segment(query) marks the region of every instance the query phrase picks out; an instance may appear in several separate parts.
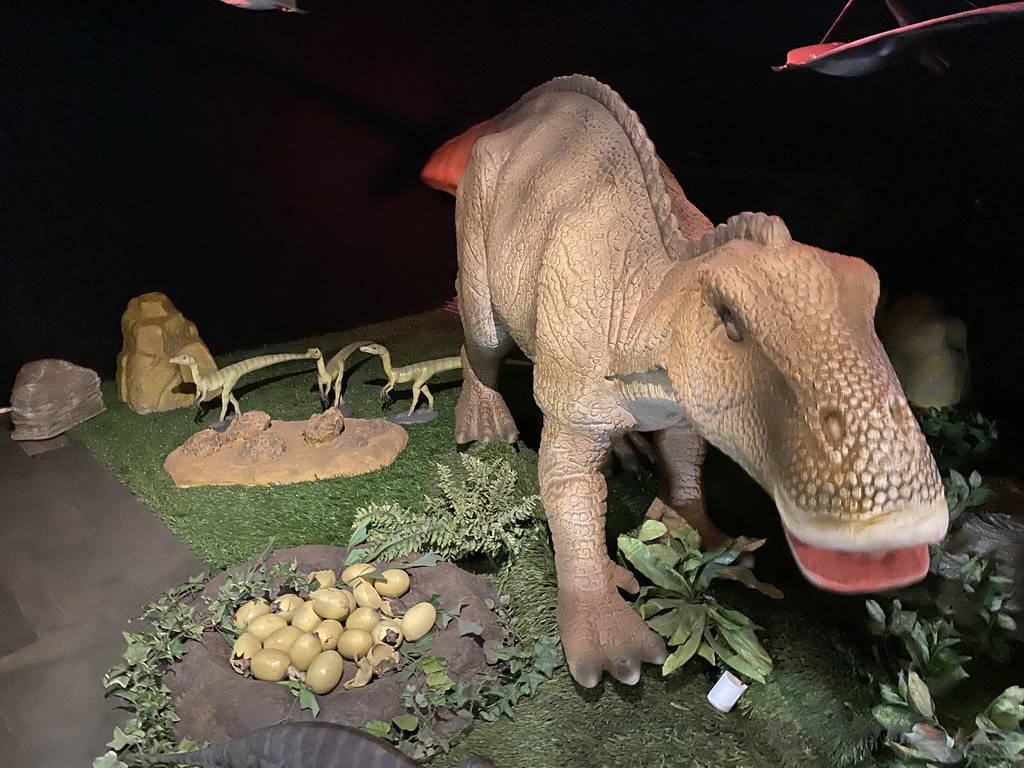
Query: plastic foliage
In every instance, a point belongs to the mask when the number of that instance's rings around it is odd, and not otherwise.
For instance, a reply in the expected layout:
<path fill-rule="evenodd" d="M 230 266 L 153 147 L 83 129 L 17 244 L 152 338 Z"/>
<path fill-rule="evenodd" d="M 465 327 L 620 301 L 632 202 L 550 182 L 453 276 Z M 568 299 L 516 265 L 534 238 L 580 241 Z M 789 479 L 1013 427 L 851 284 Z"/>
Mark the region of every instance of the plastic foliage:
<path fill-rule="evenodd" d="M 673 650 L 662 667 L 662 675 L 668 675 L 697 655 L 712 664 L 719 660 L 736 671 L 758 682 L 764 682 L 772 670 L 772 661 L 754 633 L 760 628 L 741 612 L 722 605 L 710 591 L 711 582 L 716 579 L 734 580 L 777 600 L 784 595 L 774 586 L 759 581 L 747 567 L 736 563 L 743 555 L 759 548 L 765 541 L 742 537 L 731 540 L 713 551 L 701 552 L 699 534 L 687 524 L 670 531 L 661 522 L 648 520 L 638 530 L 635 536 L 620 536 L 618 542 L 619 552 L 633 567 L 650 581 L 651 585 L 642 587 L 636 605 L 638 611 L 652 629 L 662 636 Z"/>
<path fill-rule="evenodd" d="M 992 490 L 982 484 L 982 477 L 976 470 L 966 478 L 958 471 L 950 469 L 948 477 L 942 479 L 951 523 L 957 521 L 967 509 L 981 506 L 992 497 Z"/>
<path fill-rule="evenodd" d="M 897 686 L 881 685 L 884 703 L 873 708 L 873 715 L 886 730 L 886 744 L 898 755 L 898 759 L 889 763 L 892 768 L 909 768 L 913 766 L 954 766 L 976 768 L 1018 768 L 1024 764 L 1024 732 L 1020 726 L 1024 717 L 1024 688 L 1017 686 L 1008 688 L 991 702 L 975 719 L 976 728 L 972 733 L 960 728 L 951 736 L 936 719 L 934 702 L 928 687 L 919 675 L 913 670 L 899 674 Z"/>
<path fill-rule="evenodd" d="M 426 498 L 421 509 L 403 509 L 394 504 L 372 504 L 357 511 L 354 522 L 356 528 L 365 525 L 368 532 L 367 542 L 377 558 L 390 559 L 403 557 L 413 552 L 434 552 L 449 560 L 459 560 L 474 555 L 483 555 L 493 560 L 515 553 L 526 534 L 537 522 L 538 495 L 524 497 L 519 493 L 517 472 L 504 457 L 481 458 L 470 454 L 459 454 L 460 464 L 454 468 L 440 463 L 436 464 L 438 495 Z"/>
<path fill-rule="evenodd" d="M 986 419 L 978 413 L 964 414 L 955 405 L 951 407 L 924 409 L 918 413 L 918 420 L 940 469 L 945 469 L 958 466 L 967 459 L 985 454 L 992 448 L 998 439 L 997 423 Z"/>

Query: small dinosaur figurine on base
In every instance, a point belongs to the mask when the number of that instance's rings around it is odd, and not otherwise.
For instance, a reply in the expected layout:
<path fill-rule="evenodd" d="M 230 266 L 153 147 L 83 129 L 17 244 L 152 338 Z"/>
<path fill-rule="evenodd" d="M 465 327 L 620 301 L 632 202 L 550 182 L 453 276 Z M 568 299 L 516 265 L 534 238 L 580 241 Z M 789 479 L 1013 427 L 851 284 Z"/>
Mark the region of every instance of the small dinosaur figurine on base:
<path fill-rule="evenodd" d="M 236 417 L 241 413 L 240 406 L 231 391 L 241 376 L 258 369 L 278 363 L 292 360 L 309 359 L 322 360 L 322 352 L 316 348 L 311 348 L 304 353 L 285 353 L 259 356 L 247 359 L 204 375 L 200 373 L 197 362 L 191 355 L 183 354 L 170 359 L 171 363 L 187 367 L 191 370 L 193 380 L 196 387 L 196 397 L 193 404 L 197 407 L 220 389 L 221 405 L 220 422 L 225 422 L 229 404 L 233 405 Z"/>
<path fill-rule="evenodd" d="M 328 400 L 328 394 L 333 387 L 333 401 L 332 406 L 338 408 L 345 417 L 353 416 L 352 407 L 345 403 L 341 393 L 341 388 L 345 370 L 345 361 L 355 351 L 372 342 L 358 341 L 345 346 L 324 365 L 322 357 L 317 359 L 317 380 L 322 405 L 326 407 Z"/>
<path fill-rule="evenodd" d="M 380 356 L 388 382 L 381 390 L 381 399 L 386 400 L 396 384 L 412 382 L 412 402 L 408 412 L 391 417 L 392 422 L 401 424 L 426 423 L 437 417 L 433 407 L 433 397 L 425 382 L 436 373 L 463 368 L 461 358 L 457 356 L 424 361 L 396 368 L 392 367 L 389 350 L 376 342 L 360 347 L 360 351 Z M 421 392 L 427 398 L 428 406 L 422 411 L 415 413 Z"/>

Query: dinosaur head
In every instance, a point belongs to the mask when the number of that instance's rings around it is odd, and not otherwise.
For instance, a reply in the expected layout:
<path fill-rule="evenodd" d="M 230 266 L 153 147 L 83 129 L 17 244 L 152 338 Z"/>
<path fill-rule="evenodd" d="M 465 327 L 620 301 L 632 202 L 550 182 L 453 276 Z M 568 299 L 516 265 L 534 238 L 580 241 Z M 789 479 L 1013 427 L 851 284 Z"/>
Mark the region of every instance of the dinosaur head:
<path fill-rule="evenodd" d="M 193 356 L 186 354 L 182 354 L 169 359 L 169 362 L 173 364 L 187 366 L 192 366 L 197 365 L 197 361 Z"/>
<path fill-rule="evenodd" d="M 922 580 L 928 570 L 928 544 L 941 541 L 949 523 L 943 488 L 934 460 L 874 329 L 873 321 L 879 290 L 877 274 L 864 261 L 795 243 L 779 218 L 743 213 L 693 245 L 692 259 L 677 269 L 682 278 L 674 287 L 666 367 L 678 402 L 706 438 L 733 458 L 773 496 L 795 558 L 806 578 L 822 588 L 845 593 L 873 592 Z"/>
<path fill-rule="evenodd" d="M 360 352 L 377 355 L 381 355 L 386 351 L 382 345 L 375 343 L 371 343 L 359 347 Z"/>

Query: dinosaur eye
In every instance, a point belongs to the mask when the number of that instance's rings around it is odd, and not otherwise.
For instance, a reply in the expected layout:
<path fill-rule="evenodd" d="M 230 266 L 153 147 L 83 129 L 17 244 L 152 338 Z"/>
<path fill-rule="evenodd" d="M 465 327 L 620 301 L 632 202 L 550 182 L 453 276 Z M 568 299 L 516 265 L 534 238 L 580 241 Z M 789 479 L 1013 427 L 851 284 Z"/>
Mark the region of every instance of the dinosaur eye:
<path fill-rule="evenodd" d="M 729 308 L 723 305 L 718 307 L 718 313 L 726 332 L 727 337 L 734 342 L 739 342 L 743 341 L 743 336 L 733 314 Z"/>

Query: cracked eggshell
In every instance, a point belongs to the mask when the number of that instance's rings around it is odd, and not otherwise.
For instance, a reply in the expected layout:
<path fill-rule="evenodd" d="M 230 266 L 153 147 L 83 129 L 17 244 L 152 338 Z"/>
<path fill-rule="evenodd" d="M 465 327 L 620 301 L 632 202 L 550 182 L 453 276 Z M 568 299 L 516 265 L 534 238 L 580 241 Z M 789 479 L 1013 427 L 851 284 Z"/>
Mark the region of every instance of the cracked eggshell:
<path fill-rule="evenodd" d="M 270 612 L 280 616 L 289 622 L 293 619 L 296 610 L 302 606 L 304 602 L 302 598 L 294 594 L 286 594 L 278 597 L 271 603 Z"/>
<path fill-rule="evenodd" d="M 276 649 L 288 653 L 291 646 L 300 635 L 304 634 L 301 628 L 293 626 L 286 626 L 275 631 L 266 638 L 262 644 L 265 649 Z"/>
<path fill-rule="evenodd" d="M 382 643 L 374 643 L 366 653 L 366 657 L 371 663 L 377 675 L 389 668 L 393 668 L 399 661 L 399 653 L 392 647 Z"/>
<path fill-rule="evenodd" d="M 368 573 L 376 570 L 372 565 L 365 563 L 358 563 L 350 566 L 343 571 L 341 578 L 342 582 L 354 588 L 356 586 L 361 583 L 368 582 L 372 583 L 376 580 L 371 578 L 367 579 L 362 578 L 362 574 Z"/>
<path fill-rule="evenodd" d="M 367 581 L 362 581 L 353 588 L 353 596 L 358 607 L 367 607 L 375 609 L 380 609 L 382 602 L 381 597 L 371 583 Z"/>
<path fill-rule="evenodd" d="M 400 597 L 406 593 L 410 587 L 410 578 L 405 570 L 397 569 L 389 569 L 382 572 L 385 579 L 377 580 L 374 585 L 378 593 L 383 597 Z"/>
<path fill-rule="evenodd" d="M 288 626 L 287 622 L 279 616 L 267 613 L 248 623 L 247 632 L 253 635 L 262 642 L 273 633 L 282 628 Z"/>
<path fill-rule="evenodd" d="M 411 642 L 417 641 L 430 631 L 436 620 L 436 610 L 430 602 L 421 602 L 409 609 L 402 620 L 401 628 L 404 638 Z"/>
<path fill-rule="evenodd" d="M 315 694 L 320 695 L 329 693 L 337 686 L 341 679 L 344 667 L 343 657 L 333 650 L 326 650 L 317 656 L 310 665 L 305 674 L 305 681 L 308 688 Z"/>
<path fill-rule="evenodd" d="M 231 667 L 240 674 L 248 674 L 250 670 L 252 657 L 263 648 L 262 644 L 256 637 L 249 633 L 243 633 L 235 642 L 233 646 L 230 662 Z"/>
<path fill-rule="evenodd" d="M 285 678 L 289 664 L 289 658 L 287 653 L 274 649 L 264 649 L 253 656 L 251 663 L 251 671 L 254 677 L 260 680 L 275 682 L 281 681 Z"/>
<path fill-rule="evenodd" d="M 373 674 L 373 667 L 367 658 L 361 658 L 356 662 L 357 668 L 357 672 L 354 678 L 346 682 L 343 686 L 346 690 L 365 686 L 372 680 Z"/>
<path fill-rule="evenodd" d="M 291 621 L 291 625 L 299 628 L 305 632 L 312 632 L 322 620 L 320 616 L 315 612 L 312 599 L 304 602 L 302 606 L 297 609 Z"/>
<path fill-rule="evenodd" d="M 349 591 L 332 587 L 319 590 L 312 596 L 313 608 L 317 615 L 324 619 L 344 620 L 354 609 L 354 599 Z"/>
<path fill-rule="evenodd" d="M 335 572 L 329 569 L 327 570 L 322 570 L 309 573 L 308 575 L 310 582 L 315 581 L 317 582 L 320 588 L 331 587 L 336 583 L 337 579 Z"/>
<path fill-rule="evenodd" d="M 353 660 L 359 659 L 365 655 L 373 645 L 373 641 L 369 632 L 359 629 L 349 629 L 344 632 L 337 641 L 337 651 L 344 657 Z"/>
<path fill-rule="evenodd" d="M 319 638 L 322 644 L 323 650 L 333 650 L 337 647 L 339 639 L 345 631 L 343 625 L 338 621 L 334 619 L 326 619 L 317 626 L 314 632 Z"/>
<path fill-rule="evenodd" d="M 236 612 L 234 620 L 234 624 L 236 628 L 243 629 L 246 625 L 255 619 L 270 612 L 270 604 L 264 599 L 261 598 L 248 601 L 241 606 Z"/>
<path fill-rule="evenodd" d="M 382 619 L 371 631 L 371 636 L 375 643 L 388 645 L 389 647 L 396 648 L 400 646 L 404 638 L 402 633 L 401 622 L 393 619 Z"/>

